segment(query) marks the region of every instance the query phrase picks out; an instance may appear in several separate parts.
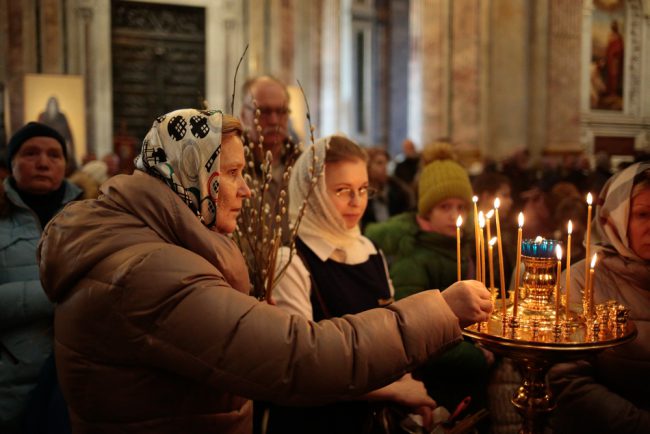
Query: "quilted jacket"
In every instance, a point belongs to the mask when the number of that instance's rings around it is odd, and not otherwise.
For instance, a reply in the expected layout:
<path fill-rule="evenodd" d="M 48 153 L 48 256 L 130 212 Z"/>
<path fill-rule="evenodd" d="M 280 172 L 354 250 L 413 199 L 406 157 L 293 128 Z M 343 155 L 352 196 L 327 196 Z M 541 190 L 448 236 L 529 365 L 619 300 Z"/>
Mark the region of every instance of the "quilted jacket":
<path fill-rule="evenodd" d="M 0 190 L 0 269 L 0 362 L 0 427 L 7 426 L 0 431 L 13 429 L 16 425 L 29 393 L 34 388 L 40 369 L 52 350 L 52 324 L 54 307 L 44 293 L 39 280 L 39 272 L 36 257 L 36 248 L 42 232 L 41 224 L 35 213 L 25 205 L 17 192 L 6 177 L 2 186 L 4 193 Z M 76 198 L 82 192 L 75 186 L 64 180 L 66 186 L 62 203 L 64 204 Z"/>
<path fill-rule="evenodd" d="M 102 186 L 103 195 L 97 200 L 70 204 L 48 225 L 40 246 L 41 276 L 47 295 L 57 303 L 55 315 L 55 351 L 61 386 L 69 407 L 75 433 L 251 433 L 251 399 L 270 400 L 286 404 L 317 404 L 358 395 L 389 383 L 442 349 L 461 340 L 458 321 L 437 291 L 427 291 L 384 309 L 377 309 L 316 324 L 250 297 L 248 273 L 241 253 L 230 238 L 207 230 L 172 190 L 151 176 L 139 172 L 114 177 Z"/>

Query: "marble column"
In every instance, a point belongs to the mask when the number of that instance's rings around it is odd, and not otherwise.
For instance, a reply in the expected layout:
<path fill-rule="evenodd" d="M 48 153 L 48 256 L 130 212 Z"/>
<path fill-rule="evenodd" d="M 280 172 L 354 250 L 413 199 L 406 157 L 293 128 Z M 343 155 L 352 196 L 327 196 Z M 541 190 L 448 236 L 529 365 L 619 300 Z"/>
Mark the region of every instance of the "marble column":
<path fill-rule="evenodd" d="M 563 0 L 550 0 L 548 39 L 549 52 L 547 120 L 547 151 L 575 151 L 581 149 L 580 140 L 581 41 L 583 1 L 577 0 L 568 2 Z"/>
<path fill-rule="evenodd" d="M 410 7 L 410 36 L 409 85 L 408 99 L 409 103 L 408 134 L 419 147 L 439 138 L 450 134 L 450 34 L 450 0 L 412 0 Z"/>
<path fill-rule="evenodd" d="M 60 0 L 40 0 L 40 29 L 41 62 L 42 72 L 48 74 L 59 74 L 64 73 L 64 51 L 63 36 L 65 28 L 64 25 L 62 5 Z"/>

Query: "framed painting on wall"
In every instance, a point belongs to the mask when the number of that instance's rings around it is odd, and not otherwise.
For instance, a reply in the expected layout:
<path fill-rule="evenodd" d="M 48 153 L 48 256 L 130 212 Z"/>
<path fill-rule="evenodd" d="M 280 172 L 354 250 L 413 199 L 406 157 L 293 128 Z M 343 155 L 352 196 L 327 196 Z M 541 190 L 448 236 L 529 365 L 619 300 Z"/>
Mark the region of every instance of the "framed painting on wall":
<path fill-rule="evenodd" d="M 595 110 L 605 110 L 622 111 L 624 106 L 625 58 L 625 46 L 626 10 L 624 0 L 593 0 L 593 6 L 591 34 L 591 60 L 589 72 L 590 90 L 590 109 Z"/>
<path fill-rule="evenodd" d="M 24 82 L 24 116 L 25 122 L 36 121 L 49 125 L 58 131 L 66 140 L 68 160 L 80 163 L 87 152 L 86 139 L 86 114 L 83 77 L 79 75 L 26 74 Z"/>

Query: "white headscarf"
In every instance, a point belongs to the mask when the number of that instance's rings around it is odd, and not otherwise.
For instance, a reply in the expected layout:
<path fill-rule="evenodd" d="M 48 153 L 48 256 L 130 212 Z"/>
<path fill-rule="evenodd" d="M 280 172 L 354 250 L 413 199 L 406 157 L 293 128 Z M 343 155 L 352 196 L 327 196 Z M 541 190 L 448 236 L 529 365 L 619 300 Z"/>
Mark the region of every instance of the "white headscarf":
<path fill-rule="evenodd" d="M 136 168 L 162 180 L 183 200 L 208 228 L 212 228 L 216 223 L 216 200 L 219 189 L 219 180 L 222 122 L 222 113 L 218 111 L 201 111 L 194 109 L 180 109 L 158 117 L 143 141 L 141 153 L 136 159 Z"/>
<path fill-rule="evenodd" d="M 304 151 L 293 166 L 289 183 L 289 215 L 292 222 L 296 221 L 302 203 L 307 195 L 313 174 L 319 174 L 323 170 L 323 176 L 319 177 L 316 185 L 307 203 L 306 210 L 298 230 L 298 235 L 302 237 L 312 237 L 322 239 L 345 255 L 345 263 L 354 264 L 366 261 L 374 249 L 369 241 L 362 236 L 358 225 L 352 229 L 347 229 L 345 222 L 328 196 L 325 179 L 324 168 L 326 153 L 332 135 L 320 139 Z M 312 172 L 312 160 L 315 155 L 316 159 Z"/>

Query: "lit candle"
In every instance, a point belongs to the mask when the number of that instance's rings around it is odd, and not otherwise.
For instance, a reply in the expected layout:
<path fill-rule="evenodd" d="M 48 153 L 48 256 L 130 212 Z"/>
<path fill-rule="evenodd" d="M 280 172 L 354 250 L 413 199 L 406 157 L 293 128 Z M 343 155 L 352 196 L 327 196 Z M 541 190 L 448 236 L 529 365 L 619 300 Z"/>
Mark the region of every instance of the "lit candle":
<path fill-rule="evenodd" d="M 480 280 L 481 270 L 480 263 L 480 242 L 479 233 L 478 212 L 477 207 L 478 197 L 474 195 L 472 198 L 474 214 L 474 222 L 475 240 L 476 262 L 476 280 Z"/>
<path fill-rule="evenodd" d="M 557 267 L 556 285 L 557 285 L 556 289 L 555 312 L 556 316 L 555 321 L 556 326 L 559 324 L 560 310 L 560 289 L 561 271 L 562 249 L 559 243 L 556 247 Z"/>
<path fill-rule="evenodd" d="M 590 234 L 591 230 L 592 202 L 592 197 L 591 193 L 588 193 L 587 198 L 588 209 L 587 224 L 586 235 L 585 258 L 585 278 L 589 277 L 589 263 L 587 262 L 590 255 Z"/>
<path fill-rule="evenodd" d="M 593 306 L 594 302 L 593 291 L 593 285 L 594 271 L 597 260 L 597 253 L 593 255 L 591 262 L 588 277 L 589 275 L 588 284 L 588 289 L 586 297 L 586 317 L 590 319 L 593 315 Z"/>
<path fill-rule="evenodd" d="M 492 300 L 495 300 L 496 297 L 494 283 L 493 257 L 493 247 L 496 242 L 498 238 L 494 237 L 490 239 L 488 247 L 488 259 L 489 263 L 490 283 L 490 291 L 492 295 Z"/>
<path fill-rule="evenodd" d="M 496 198 L 494 202 L 495 216 L 495 222 L 497 233 L 497 245 L 499 260 L 500 283 L 502 303 L 503 316 L 505 320 L 506 314 L 506 294 L 505 289 L 504 266 L 502 244 L 502 239 L 500 229 L 500 225 L 498 209 L 500 205 L 500 199 Z"/>
<path fill-rule="evenodd" d="M 486 220 L 486 230 L 487 238 L 488 242 L 492 239 L 490 221 L 494 215 L 494 209 L 492 209 L 485 214 Z M 491 267 L 489 271 L 490 273 L 491 288 L 494 287 L 493 270 Z"/>
<path fill-rule="evenodd" d="M 461 279 L 461 245 L 460 228 L 462 224 L 463 220 L 461 216 L 459 215 L 456 222 L 456 227 L 457 249 L 457 280 L 460 281 Z"/>
<path fill-rule="evenodd" d="M 486 269 L 485 264 L 486 260 L 485 255 L 485 240 L 484 235 L 485 219 L 484 215 L 481 210 L 479 213 L 479 221 L 480 243 L 481 272 L 480 279 L 485 287 L 486 281 Z"/>
<path fill-rule="evenodd" d="M 517 317 L 519 290 L 520 274 L 521 256 L 522 230 L 524 222 L 524 217 L 523 212 L 520 212 L 518 216 L 518 224 L 517 247 L 516 265 L 515 274 L 515 280 L 513 308 L 513 316 Z"/>
<path fill-rule="evenodd" d="M 569 220 L 567 230 L 568 234 L 567 243 L 566 266 L 566 273 L 565 290 L 566 300 L 565 313 L 565 317 L 568 321 L 569 315 L 569 306 L 570 286 L 571 248 L 572 220 Z"/>

